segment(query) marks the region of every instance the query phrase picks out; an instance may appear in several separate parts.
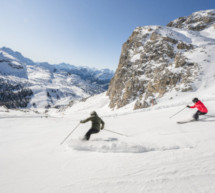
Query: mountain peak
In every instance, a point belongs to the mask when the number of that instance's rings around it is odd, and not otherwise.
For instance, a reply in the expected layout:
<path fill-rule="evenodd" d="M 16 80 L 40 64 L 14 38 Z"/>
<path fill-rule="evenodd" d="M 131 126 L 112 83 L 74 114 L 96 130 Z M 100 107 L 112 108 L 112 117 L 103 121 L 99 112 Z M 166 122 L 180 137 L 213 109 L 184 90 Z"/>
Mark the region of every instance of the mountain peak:
<path fill-rule="evenodd" d="M 214 24 L 215 24 L 215 9 L 210 9 L 212 10 L 207 10 L 199 11 L 192 13 L 190 16 L 180 17 L 172 21 L 168 24 L 167 25 L 168 27 L 172 27 L 191 30 L 198 31 L 200 31 L 205 29 L 209 27 Z"/>
<path fill-rule="evenodd" d="M 17 60 L 15 61 L 19 61 L 19 62 L 31 65 L 35 63 L 34 62 L 28 58 L 24 57 L 20 52 L 14 51 L 11 49 L 7 47 L 4 47 L 0 48 L 0 50 L 1 50 L 5 52 L 11 56 L 12 56 Z"/>

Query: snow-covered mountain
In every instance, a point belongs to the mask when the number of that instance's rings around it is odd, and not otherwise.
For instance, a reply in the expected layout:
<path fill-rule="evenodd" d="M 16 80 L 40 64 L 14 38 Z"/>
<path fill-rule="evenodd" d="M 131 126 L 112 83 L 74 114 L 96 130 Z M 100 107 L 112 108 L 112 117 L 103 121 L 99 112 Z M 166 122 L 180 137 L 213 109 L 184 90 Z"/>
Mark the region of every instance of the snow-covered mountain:
<path fill-rule="evenodd" d="M 119 108 L 132 103 L 134 109 L 145 108 L 157 104 L 164 97 L 172 99 L 181 92 L 193 91 L 197 91 L 205 87 L 215 87 L 214 80 L 215 74 L 214 70 L 215 60 L 214 54 L 215 52 L 215 10 L 198 11 L 187 17 L 182 17 L 171 22 L 166 26 L 151 26 L 137 27 L 127 41 L 124 43 L 118 67 L 109 87 L 107 94 L 110 99 L 110 108 Z"/>
<path fill-rule="evenodd" d="M 37 63 L 23 56 L 19 52 L 15 52 L 8 48 L 4 47 L 0 49 L 0 105 L 4 105 L 9 108 L 24 107 L 47 107 L 65 105 L 74 100 L 81 99 L 106 91 L 109 83 L 113 75 L 113 71 L 106 69 L 99 70 L 86 67 L 77 67 L 73 65 L 63 63 L 61 64 Z"/>

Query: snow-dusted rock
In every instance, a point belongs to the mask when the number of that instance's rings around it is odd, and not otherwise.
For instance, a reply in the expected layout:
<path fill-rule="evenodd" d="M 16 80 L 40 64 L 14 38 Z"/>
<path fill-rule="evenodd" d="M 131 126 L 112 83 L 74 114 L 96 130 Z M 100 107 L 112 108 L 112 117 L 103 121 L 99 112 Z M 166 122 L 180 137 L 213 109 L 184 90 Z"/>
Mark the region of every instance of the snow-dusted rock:
<path fill-rule="evenodd" d="M 179 91 L 184 92 L 196 89 L 195 82 L 201 74 L 203 69 L 202 65 L 209 65 L 213 65 L 214 60 L 213 57 L 211 62 L 205 63 L 206 58 L 208 58 L 210 51 L 207 49 L 215 49 L 215 40 L 211 34 L 215 33 L 215 30 L 210 28 L 213 22 L 215 10 L 196 12 L 189 17 L 189 25 L 184 21 L 183 26 L 175 25 L 180 21 L 176 20 L 167 26 L 173 26 L 173 27 L 153 26 L 137 27 L 127 41 L 123 45 L 121 54 L 119 64 L 113 79 L 111 81 L 107 94 L 110 98 L 110 108 L 120 108 L 130 103 L 134 103 L 134 109 L 143 108 L 156 104 L 159 98 L 172 91 Z M 204 22 L 205 26 L 204 30 L 199 32 L 187 30 L 191 24 L 191 19 L 193 24 L 198 21 Z M 194 54 L 198 55 L 200 51 L 202 57 L 189 57 Z M 209 20 L 205 20 L 206 16 L 211 16 Z M 174 27 L 183 27 L 183 29 L 178 29 Z"/>
<path fill-rule="evenodd" d="M 173 27 L 190 30 L 199 31 L 203 30 L 206 28 L 207 28 L 215 23 L 215 10 L 204 10 L 206 11 L 201 11 L 195 12 L 189 16 L 181 17 L 175 20 L 170 22 L 167 26 L 172 27 Z"/>

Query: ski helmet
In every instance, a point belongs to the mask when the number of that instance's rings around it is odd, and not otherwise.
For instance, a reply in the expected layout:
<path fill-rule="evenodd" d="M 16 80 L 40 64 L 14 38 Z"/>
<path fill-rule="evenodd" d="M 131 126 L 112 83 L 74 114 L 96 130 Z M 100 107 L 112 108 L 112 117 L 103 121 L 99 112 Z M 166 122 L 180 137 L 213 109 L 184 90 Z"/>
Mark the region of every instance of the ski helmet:
<path fill-rule="evenodd" d="M 199 99 L 197 98 L 193 98 L 192 102 L 195 103 L 199 101 Z"/>
<path fill-rule="evenodd" d="M 93 111 L 89 114 L 92 116 L 97 116 L 97 115 L 96 111 Z"/>

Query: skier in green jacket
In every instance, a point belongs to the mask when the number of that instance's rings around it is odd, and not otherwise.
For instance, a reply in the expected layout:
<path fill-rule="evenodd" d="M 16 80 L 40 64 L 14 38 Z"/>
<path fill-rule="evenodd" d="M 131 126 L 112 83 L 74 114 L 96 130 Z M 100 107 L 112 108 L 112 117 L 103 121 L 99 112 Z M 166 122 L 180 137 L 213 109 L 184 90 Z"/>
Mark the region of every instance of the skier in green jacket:
<path fill-rule="evenodd" d="M 80 123 L 85 123 L 89 121 L 93 122 L 92 123 L 92 125 L 88 132 L 86 133 L 84 138 L 85 140 L 89 140 L 92 133 L 93 134 L 100 132 L 100 129 L 101 131 L 104 127 L 104 123 L 105 124 L 103 120 L 99 117 L 95 111 L 94 111 L 90 114 L 91 116 L 90 117 L 84 120 L 81 120 Z"/>

